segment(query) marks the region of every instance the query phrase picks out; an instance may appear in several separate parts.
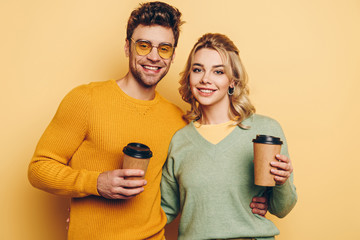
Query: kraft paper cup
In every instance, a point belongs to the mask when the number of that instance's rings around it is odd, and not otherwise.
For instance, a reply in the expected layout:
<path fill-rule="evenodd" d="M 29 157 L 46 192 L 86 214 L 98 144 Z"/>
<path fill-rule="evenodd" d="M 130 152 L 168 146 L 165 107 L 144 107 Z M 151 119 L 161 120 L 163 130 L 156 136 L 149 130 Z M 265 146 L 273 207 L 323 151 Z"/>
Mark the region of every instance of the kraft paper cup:
<path fill-rule="evenodd" d="M 123 160 L 122 169 L 140 169 L 144 171 L 146 173 L 149 162 L 151 157 L 152 157 L 152 153 L 149 147 L 143 144 L 139 143 L 129 143 L 128 145 L 123 148 Z M 126 179 L 133 180 L 135 180 L 144 179 L 145 174 L 144 173 L 144 177 L 126 177 Z"/>
<path fill-rule="evenodd" d="M 279 138 L 267 135 L 257 135 L 255 140 L 253 138 L 254 156 L 254 169 L 255 185 L 262 186 L 275 186 L 274 175 L 271 174 L 271 168 L 270 162 L 277 161 L 275 155 L 280 154 L 282 142 Z"/>

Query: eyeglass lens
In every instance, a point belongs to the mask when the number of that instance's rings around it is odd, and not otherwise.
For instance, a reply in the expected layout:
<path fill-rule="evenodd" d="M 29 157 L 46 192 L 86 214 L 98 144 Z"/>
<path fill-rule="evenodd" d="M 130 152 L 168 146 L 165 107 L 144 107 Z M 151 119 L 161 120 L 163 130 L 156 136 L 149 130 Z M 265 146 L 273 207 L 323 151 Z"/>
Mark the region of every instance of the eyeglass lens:
<path fill-rule="evenodd" d="M 145 55 L 149 54 L 152 50 L 153 46 L 151 43 L 151 42 L 143 40 L 139 40 L 135 42 L 135 44 L 136 50 L 139 55 Z M 172 57 L 173 51 L 173 46 L 169 45 L 169 44 L 162 43 L 157 46 L 157 49 L 159 56 L 165 59 L 168 59 Z"/>

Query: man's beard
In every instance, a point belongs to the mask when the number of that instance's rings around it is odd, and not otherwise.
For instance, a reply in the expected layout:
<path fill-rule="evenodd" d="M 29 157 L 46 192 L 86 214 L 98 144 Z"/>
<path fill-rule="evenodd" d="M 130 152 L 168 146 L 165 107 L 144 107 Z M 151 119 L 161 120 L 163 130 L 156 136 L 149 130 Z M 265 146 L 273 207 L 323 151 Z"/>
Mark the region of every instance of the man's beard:
<path fill-rule="evenodd" d="M 158 79 L 151 81 L 146 81 L 147 76 L 146 76 L 139 71 L 138 71 L 131 66 L 130 65 L 130 70 L 132 74 L 136 80 L 139 84 L 146 88 L 151 88 L 157 85 L 167 73 L 168 72 L 168 68 L 164 73 L 163 71 L 162 75 L 158 76 Z"/>
<path fill-rule="evenodd" d="M 138 83 L 142 86 L 146 88 L 151 88 L 157 85 L 168 72 L 171 63 L 164 68 L 166 68 L 164 72 L 159 76 L 158 75 L 158 79 L 156 79 L 149 81 L 145 81 L 147 80 L 147 76 L 137 69 L 135 68 L 133 64 L 129 64 L 129 69 L 131 73 Z M 140 67 L 142 67 L 141 64 Z M 152 78 L 154 77 L 149 77 Z"/>

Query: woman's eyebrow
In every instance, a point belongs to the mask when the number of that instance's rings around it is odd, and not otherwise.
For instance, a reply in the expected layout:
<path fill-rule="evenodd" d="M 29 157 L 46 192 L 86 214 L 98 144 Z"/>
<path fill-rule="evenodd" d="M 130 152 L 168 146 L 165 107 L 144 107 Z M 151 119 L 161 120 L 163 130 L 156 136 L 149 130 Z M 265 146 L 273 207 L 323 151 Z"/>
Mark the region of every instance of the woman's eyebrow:
<path fill-rule="evenodd" d="M 223 64 L 218 64 L 220 65 L 216 65 L 212 66 L 212 68 L 225 67 Z M 205 65 L 198 63 L 194 63 L 193 66 L 198 66 L 202 67 Z"/>
<path fill-rule="evenodd" d="M 224 67 L 226 67 L 222 64 L 218 65 L 214 65 L 213 68 Z"/>

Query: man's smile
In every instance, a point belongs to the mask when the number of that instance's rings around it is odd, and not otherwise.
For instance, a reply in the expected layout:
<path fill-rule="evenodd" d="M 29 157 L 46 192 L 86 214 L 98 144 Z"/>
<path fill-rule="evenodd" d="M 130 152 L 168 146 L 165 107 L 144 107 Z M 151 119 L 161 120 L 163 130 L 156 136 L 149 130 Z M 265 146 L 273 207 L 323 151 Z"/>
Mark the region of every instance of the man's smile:
<path fill-rule="evenodd" d="M 155 66 L 145 65 L 141 65 L 145 70 L 149 70 L 158 72 L 158 71 L 162 69 L 162 67 Z"/>

